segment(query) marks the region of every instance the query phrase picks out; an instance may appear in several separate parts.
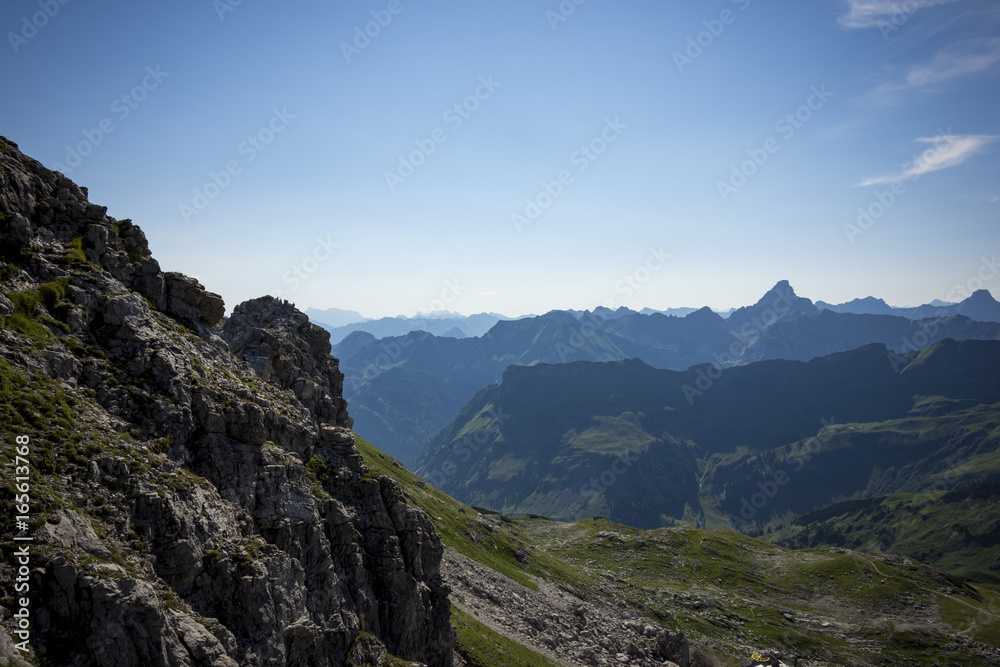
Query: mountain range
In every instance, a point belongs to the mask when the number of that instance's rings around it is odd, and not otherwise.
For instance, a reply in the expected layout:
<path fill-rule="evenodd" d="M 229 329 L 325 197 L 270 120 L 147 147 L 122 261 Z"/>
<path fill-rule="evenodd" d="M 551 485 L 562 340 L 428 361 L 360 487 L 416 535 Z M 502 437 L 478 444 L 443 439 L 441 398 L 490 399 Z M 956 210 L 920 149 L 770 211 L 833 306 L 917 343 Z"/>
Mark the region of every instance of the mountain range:
<path fill-rule="evenodd" d="M 381 339 L 360 331 L 351 334 L 333 348 L 345 375 L 345 392 L 358 428 L 393 455 L 411 462 L 479 390 L 500 380 L 507 366 L 578 361 L 612 361 L 636 358 L 657 369 L 684 370 L 703 363 L 725 368 L 768 359 L 807 360 L 876 343 L 898 353 L 920 349 L 946 338 L 994 340 L 1000 338 L 1000 323 L 975 321 L 961 314 L 919 321 L 899 316 L 840 313 L 818 308 L 808 299 L 797 296 L 788 281 L 780 281 L 755 304 L 735 310 L 726 319 L 706 307 L 684 317 L 646 315 L 624 310 L 576 314 L 556 310 L 541 316 L 500 322 L 479 338 L 454 339 L 418 332 Z"/>
<path fill-rule="evenodd" d="M 438 336 L 454 338 L 476 337 L 484 334 L 499 321 L 510 319 L 502 315 L 491 313 L 482 313 L 464 317 L 455 313 L 435 313 L 428 315 L 421 314 L 411 317 L 392 317 L 354 322 L 338 326 L 331 326 L 323 319 L 329 311 L 319 311 L 313 312 L 309 309 L 305 312 L 318 323 L 329 331 L 332 343 L 337 344 L 353 332 L 362 331 L 379 338 L 402 336 L 415 331 L 423 331 Z"/>
<path fill-rule="evenodd" d="M 487 332 L 496 322 L 533 316 L 513 318 L 493 313 L 484 313 L 468 316 L 446 311 L 404 317 L 366 318 L 356 311 L 333 308 L 323 309 L 308 308 L 305 312 L 314 322 L 331 332 L 331 342 L 335 344 L 354 331 L 364 331 L 380 338 L 391 336 L 402 336 L 414 331 L 424 331 L 438 336 L 459 337 L 478 337 Z M 832 304 L 822 301 L 815 301 L 816 307 L 840 313 L 894 315 L 915 319 L 925 319 L 961 315 L 983 322 L 1000 322 L 1000 305 L 987 290 L 979 289 L 960 303 L 946 302 L 936 299 L 929 303 L 916 307 L 892 307 L 880 298 L 867 297 L 840 304 Z M 623 306 L 614 311 L 601 306 L 592 311 L 564 310 L 580 319 L 589 316 L 607 320 L 635 314 L 647 315 L 660 314 L 670 316 L 683 317 L 702 309 L 690 307 L 672 307 L 660 310 L 645 308 L 638 312 Z M 729 317 L 737 308 L 714 312 L 725 318 Z"/>
<path fill-rule="evenodd" d="M 817 307 L 841 313 L 895 315 L 917 320 L 962 315 L 974 320 L 986 322 L 1000 322 L 1000 305 L 988 290 L 978 289 L 961 302 L 953 303 L 936 300 L 928 304 L 909 308 L 891 307 L 884 300 L 873 297 L 867 297 L 836 305 L 830 304 L 820 301 L 815 302 Z"/>
<path fill-rule="evenodd" d="M 1000 482 L 1000 341 L 946 340 L 921 351 L 896 355 L 878 343 L 805 362 L 772 360 L 721 370 L 705 364 L 683 371 L 657 370 L 638 360 L 509 367 L 501 383 L 480 391 L 416 462 L 416 472 L 460 501 L 509 514 L 538 514 L 562 520 L 600 515 L 612 521 L 643 528 L 687 524 L 743 529 L 756 535 L 843 500 L 971 488 Z M 800 539 L 796 546 L 814 546 L 815 540 Z M 984 564 L 977 577 L 990 577 Z"/>

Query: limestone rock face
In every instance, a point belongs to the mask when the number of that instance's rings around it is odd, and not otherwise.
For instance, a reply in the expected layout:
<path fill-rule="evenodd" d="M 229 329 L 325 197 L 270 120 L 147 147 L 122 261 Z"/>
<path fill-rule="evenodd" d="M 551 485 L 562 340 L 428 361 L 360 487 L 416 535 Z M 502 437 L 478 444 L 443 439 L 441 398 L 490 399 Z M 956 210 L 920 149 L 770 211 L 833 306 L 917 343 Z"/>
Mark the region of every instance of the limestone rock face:
<path fill-rule="evenodd" d="M 89 520 L 75 512 L 64 510 L 57 510 L 50 515 L 50 521 L 43 525 L 38 532 L 38 537 L 42 540 L 55 545 L 73 550 L 80 550 L 100 556 L 111 556 L 108 551 L 98 538 Z"/>
<path fill-rule="evenodd" d="M 265 297 L 237 307 L 222 329 L 223 301 L 192 278 L 160 270 L 139 227 L 108 217 L 105 208 L 88 203 L 86 190 L 21 153 L 13 143 L 0 139 L 0 371 L 6 415 L 4 448 L 18 435 L 30 436 L 33 467 L 40 476 L 32 491 L 31 648 L 44 664 L 79 665 L 209 666 L 382 664 L 391 655 L 426 665 L 451 665 L 454 640 L 446 588 L 439 573 L 442 545 L 427 516 L 408 506 L 394 481 L 367 471 L 355 446 L 337 362 L 330 355 L 329 336 L 289 304 Z M 10 562 L 0 563 L 0 584 L 12 589 Z M 8 614 L 2 634 L 13 630 Z"/>
<path fill-rule="evenodd" d="M 164 274 L 168 310 L 178 316 L 209 327 L 215 326 L 222 317 L 225 311 L 223 300 L 219 295 L 209 292 L 195 279 L 176 272 L 168 272 Z"/>
<path fill-rule="evenodd" d="M 324 329 L 309 322 L 308 317 L 287 302 L 268 296 L 245 302 L 237 306 L 223 327 L 221 335 L 229 344 L 234 355 L 245 361 L 263 378 L 289 390 L 321 420 L 349 428 L 354 424 L 347 412 L 347 403 L 342 397 L 344 377 L 340 371 L 337 359 L 331 356 L 330 334 Z"/>

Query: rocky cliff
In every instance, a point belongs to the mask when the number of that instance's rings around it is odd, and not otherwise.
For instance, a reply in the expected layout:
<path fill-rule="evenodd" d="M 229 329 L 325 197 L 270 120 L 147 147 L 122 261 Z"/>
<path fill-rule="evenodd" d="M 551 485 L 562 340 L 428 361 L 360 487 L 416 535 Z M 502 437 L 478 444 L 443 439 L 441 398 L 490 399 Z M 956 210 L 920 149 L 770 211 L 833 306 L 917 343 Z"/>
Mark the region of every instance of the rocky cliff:
<path fill-rule="evenodd" d="M 89 203 L 86 190 L 21 153 L 15 144 L 0 137 L 0 377 L 4 475 L 0 527 L 5 536 L 1 586 L 10 596 L 15 578 L 12 535 L 30 536 L 30 660 L 52 665 L 312 665 L 383 664 L 389 655 L 431 665 L 451 665 L 454 641 L 446 589 L 439 574 L 442 546 L 426 515 L 407 506 L 396 483 L 365 468 L 355 446 L 337 362 L 330 355 L 329 336 L 288 303 L 267 297 L 239 305 L 222 327 L 223 301 L 192 278 L 161 270 L 138 226 L 106 216 L 106 208 Z M 14 524 L 11 467 L 16 436 L 30 437 L 30 521 L 26 528 Z M 17 655 L 10 643 L 16 600 L 7 597 L 0 654 Z"/>

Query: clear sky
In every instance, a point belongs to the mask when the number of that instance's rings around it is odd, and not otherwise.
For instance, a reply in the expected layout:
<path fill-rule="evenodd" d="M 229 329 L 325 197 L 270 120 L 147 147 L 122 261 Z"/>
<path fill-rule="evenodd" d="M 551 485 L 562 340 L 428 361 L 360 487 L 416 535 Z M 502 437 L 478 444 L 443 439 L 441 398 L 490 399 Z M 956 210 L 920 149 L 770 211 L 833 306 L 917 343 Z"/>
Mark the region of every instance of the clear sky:
<path fill-rule="evenodd" d="M 802 296 L 836 303 L 872 294 L 899 306 L 962 298 L 966 287 L 985 287 L 1000 297 L 1000 270 L 987 261 L 1000 254 L 1000 8 L 994 0 L 690 0 L 380 0 L 361 2 L 197 0 L 172 3 L 8 0 L 0 10 L 1 133 L 34 157 L 89 188 L 91 200 L 142 226 L 163 268 L 192 274 L 232 305 L 271 292 L 305 307 L 354 309 L 371 318 L 437 309 L 514 315 L 560 308 L 702 306 L 721 308 L 753 302 L 779 279 L 788 279 Z"/>

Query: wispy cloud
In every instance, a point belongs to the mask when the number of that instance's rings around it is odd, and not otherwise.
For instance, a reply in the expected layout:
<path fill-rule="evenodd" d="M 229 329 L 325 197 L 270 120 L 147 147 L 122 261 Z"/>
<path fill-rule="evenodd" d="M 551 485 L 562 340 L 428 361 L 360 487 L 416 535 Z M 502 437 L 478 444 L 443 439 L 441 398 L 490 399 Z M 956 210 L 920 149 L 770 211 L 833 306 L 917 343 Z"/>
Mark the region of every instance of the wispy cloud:
<path fill-rule="evenodd" d="M 848 12 L 837 20 L 845 27 L 862 29 L 881 26 L 897 17 L 908 16 L 923 8 L 950 3 L 958 0 L 847 0 Z"/>
<path fill-rule="evenodd" d="M 919 137 L 916 141 L 932 145 L 904 165 L 899 171 L 869 179 L 858 184 L 859 187 L 899 182 L 917 178 L 922 175 L 959 165 L 999 137 L 994 135 L 961 135 L 944 134 L 931 137 Z"/>
<path fill-rule="evenodd" d="M 898 102 L 904 94 L 914 91 L 934 91 L 936 87 L 953 79 L 982 71 L 1000 61 L 1000 38 L 966 40 L 961 43 L 940 50 L 924 62 L 912 66 L 892 80 L 882 83 L 863 98 L 869 103 L 878 106 L 882 106 Z"/>
<path fill-rule="evenodd" d="M 918 88 L 940 82 L 955 77 L 976 72 L 992 65 L 1000 60 L 1000 39 L 991 39 L 980 42 L 968 42 L 940 51 L 925 63 L 912 67 L 904 78 L 910 87 Z"/>
<path fill-rule="evenodd" d="M 963 195 L 959 197 L 968 201 L 979 202 L 984 202 L 993 204 L 996 203 L 1000 203 L 1000 191 L 982 191 L 978 192 L 970 193 Z"/>

